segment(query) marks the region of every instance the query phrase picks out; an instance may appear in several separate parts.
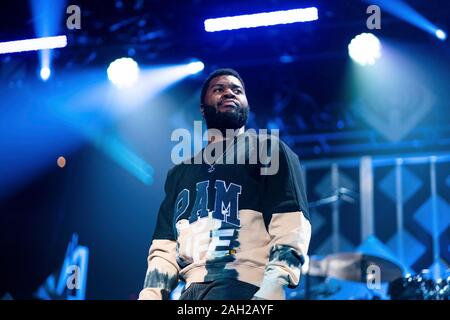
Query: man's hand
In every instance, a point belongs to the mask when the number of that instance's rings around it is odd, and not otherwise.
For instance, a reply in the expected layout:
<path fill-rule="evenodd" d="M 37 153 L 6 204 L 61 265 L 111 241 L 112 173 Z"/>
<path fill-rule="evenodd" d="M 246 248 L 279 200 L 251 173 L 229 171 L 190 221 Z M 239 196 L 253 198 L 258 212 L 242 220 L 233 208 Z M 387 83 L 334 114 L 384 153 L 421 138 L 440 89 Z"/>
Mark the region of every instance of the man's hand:
<path fill-rule="evenodd" d="M 263 280 L 258 291 L 254 295 L 252 299 L 259 300 L 286 300 L 285 288 L 288 283 L 286 277 L 282 277 L 276 267 L 269 267 L 265 272 Z"/>

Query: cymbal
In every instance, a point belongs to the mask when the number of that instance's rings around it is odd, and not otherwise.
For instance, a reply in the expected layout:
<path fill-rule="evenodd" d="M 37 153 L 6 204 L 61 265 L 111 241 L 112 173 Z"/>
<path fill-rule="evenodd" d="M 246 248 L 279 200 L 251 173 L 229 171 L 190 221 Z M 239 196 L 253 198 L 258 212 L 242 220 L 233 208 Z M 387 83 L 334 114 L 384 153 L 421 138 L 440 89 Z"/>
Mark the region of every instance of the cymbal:
<path fill-rule="evenodd" d="M 403 273 L 401 267 L 392 261 L 383 258 L 360 253 L 349 253 L 338 253 L 327 256 L 322 263 L 326 273 L 328 276 L 344 280 L 357 281 L 366 283 L 368 281 L 379 279 L 380 282 L 389 282 L 398 278 L 402 277 Z"/>
<path fill-rule="evenodd" d="M 326 278 L 327 276 L 324 263 L 324 258 L 316 256 L 310 256 L 309 261 L 308 268 L 307 268 L 305 273 L 306 273 L 310 276 Z"/>
<path fill-rule="evenodd" d="M 383 258 L 360 253 L 345 252 L 347 253 L 343 253 L 331 254 L 322 259 L 315 259 L 311 258 L 309 264 L 308 273 L 310 276 L 325 277 L 331 277 L 343 280 L 357 281 L 366 283 L 373 280 L 379 279 L 380 282 L 389 282 L 398 278 L 402 277 L 403 273 L 401 267 L 392 261 Z"/>

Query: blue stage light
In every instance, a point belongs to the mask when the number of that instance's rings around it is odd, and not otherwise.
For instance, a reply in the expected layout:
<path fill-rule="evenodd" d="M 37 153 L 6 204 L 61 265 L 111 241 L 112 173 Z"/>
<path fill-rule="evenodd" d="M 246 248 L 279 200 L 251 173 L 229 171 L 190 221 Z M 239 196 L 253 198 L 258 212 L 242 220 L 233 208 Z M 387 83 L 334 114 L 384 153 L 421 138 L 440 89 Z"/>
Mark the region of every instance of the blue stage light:
<path fill-rule="evenodd" d="M 405 1 L 401 0 L 363 0 L 371 5 L 376 5 L 380 6 L 381 10 L 388 12 L 393 15 L 423 30 L 435 36 L 439 39 L 443 41 L 446 39 L 446 35 L 444 31 L 440 29 L 428 19 L 417 11 L 409 4 Z"/>
<path fill-rule="evenodd" d="M 355 37 L 354 37 L 348 46 L 348 52 L 350 56 L 354 61 L 363 66 L 367 64 L 372 65 L 381 57 L 381 43 L 377 37 L 370 33 L 363 33 Z"/>
<path fill-rule="evenodd" d="M 195 74 L 200 72 L 204 69 L 204 65 L 203 62 L 199 61 L 194 61 L 196 62 L 192 62 L 187 65 L 188 70 L 190 74 Z"/>
<path fill-rule="evenodd" d="M 130 88 L 135 84 L 139 77 L 139 67 L 137 63 L 131 58 L 121 58 L 117 59 L 110 64 L 107 70 L 108 79 L 115 85 L 120 88 Z"/>
<path fill-rule="evenodd" d="M 439 29 L 437 30 L 436 30 L 435 34 L 437 38 L 443 41 L 446 40 L 447 36 L 445 32 L 443 30 Z"/>
<path fill-rule="evenodd" d="M 51 71 L 49 67 L 42 67 L 40 71 L 40 76 L 43 81 L 47 81 L 49 78 L 51 74 Z"/>

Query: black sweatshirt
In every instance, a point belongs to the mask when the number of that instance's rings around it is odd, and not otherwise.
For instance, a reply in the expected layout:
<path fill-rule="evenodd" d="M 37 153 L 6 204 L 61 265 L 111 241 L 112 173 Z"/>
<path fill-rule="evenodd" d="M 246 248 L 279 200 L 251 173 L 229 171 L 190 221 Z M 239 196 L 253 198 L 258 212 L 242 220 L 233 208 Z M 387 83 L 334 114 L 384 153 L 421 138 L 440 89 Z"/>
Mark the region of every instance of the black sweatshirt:
<path fill-rule="evenodd" d="M 255 296 L 268 299 L 284 299 L 283 286 L 295 287 L 299 284 L 300 270 L 307 254 L 311 233 L 303 173 L 298 157 L 290 148 L 275 136 L 259 135 L 245 133 L 232 140 L 233 145 L 222 146 L 217 151 L 218 161 L 202 161 L 206 149 L 189 160 L 177 165 L 168 172 L 165 187 L 165 197 L 161 205 L 148 258 L 148 267 L 144 287 L 140 294 L 139 299 L 166 299 L 181 278 L 188 286 L 194 282 L 201 282 L 224 278 L 236 279 L 261 287 Z M 208 147 L 219 147 L 218 142 Z"/>

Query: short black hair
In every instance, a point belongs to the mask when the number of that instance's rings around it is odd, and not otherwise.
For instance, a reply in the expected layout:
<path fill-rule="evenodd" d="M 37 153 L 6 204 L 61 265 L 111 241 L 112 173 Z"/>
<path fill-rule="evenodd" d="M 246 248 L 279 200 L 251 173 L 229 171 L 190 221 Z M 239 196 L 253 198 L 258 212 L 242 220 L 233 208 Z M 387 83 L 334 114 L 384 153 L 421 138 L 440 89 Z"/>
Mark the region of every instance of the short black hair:
<path fill-rule="evenodd" d="M 210 83 L 213 79 L 220 76 L 229 75 L 236 77 L 241 83 L 243 87 L 244 91 L 245 89 L 245 85 L 243 80 L 237 71 L 233 69 L 229 68 L 220 68 L 222 69 L 218 69 L 211 73 L 208 77 L 204 82 L 202 86 L 200 101 L 202 105 L 204 103 L 204 99 Z"/>

